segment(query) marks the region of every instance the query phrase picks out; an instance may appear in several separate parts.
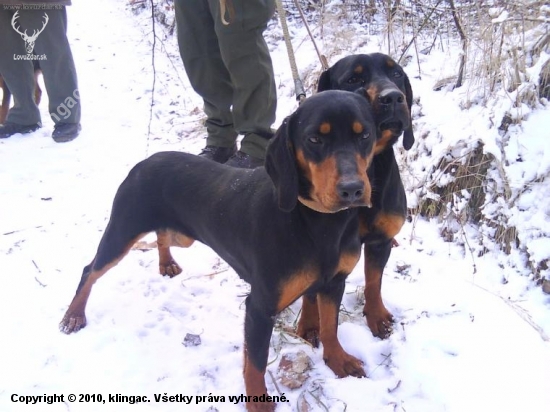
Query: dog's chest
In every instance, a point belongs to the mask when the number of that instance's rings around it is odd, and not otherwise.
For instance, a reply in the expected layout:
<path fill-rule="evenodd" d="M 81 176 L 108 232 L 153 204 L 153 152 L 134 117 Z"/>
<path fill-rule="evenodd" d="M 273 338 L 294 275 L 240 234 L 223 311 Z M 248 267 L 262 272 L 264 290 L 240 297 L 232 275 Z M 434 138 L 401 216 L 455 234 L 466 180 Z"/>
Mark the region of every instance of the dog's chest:
<path fill-rule="evenodd" d="M 352 272 L 360 258 L 360 249 L 354 251 L 346 251 L 341 253 L 339 257 L 337 266 L 334 275 L 341 274 L 347 275 Z"/>
<path fill-rule="evenodd" d="M 325 246 L 316 248 L 316 253 L 312 253 L 303 263 L 300 269 L 293 273 L 284 281 L 280 284 L 277 308 L 278 313 L 297 299 L 307 291 L 314 291 L 330 282 L 336 276 L 347 276 L 353 269 L 357 263 L 361 254 L 361 245 L 357 239 L 357 242 L 346 242 L 346 247 L 342 247 L 334 244 L 330 247 Z"/>
<path fill-rule="evenodd" d="M 346 236 L 323 241 L 317 246 L 314 261 L 311 266 L 317 268 L 317 272 L 316 276 L 317 280 L 323 283 L 330 281 L 335 275 L 348 275 L 355 267 L 360 257 L 361 247 L 358 234 L 355 232 Z"/>

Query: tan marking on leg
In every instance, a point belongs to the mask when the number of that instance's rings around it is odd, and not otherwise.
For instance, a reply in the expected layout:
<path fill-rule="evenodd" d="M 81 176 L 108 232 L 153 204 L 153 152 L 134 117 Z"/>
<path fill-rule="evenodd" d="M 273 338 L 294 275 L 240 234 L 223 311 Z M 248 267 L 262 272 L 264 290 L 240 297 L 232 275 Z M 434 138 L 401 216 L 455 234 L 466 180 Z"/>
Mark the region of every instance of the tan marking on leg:
<path fill-rule="evenodd" d="M 391 334 L 392 328 L 393 318 L 392 314 L 388 311 L 383 303 L 381 295 L 382 271 L 378 269 L 370 267 L 368 264 L 367 258 L 365 255 L 365 288 L 364 292 L 365 298 L 365 303 L 363 312 L 366 317 L 368 325 L 373 335 L 382 339 L 386 338 Z"/>
<path fill-rule="evenodd" d="M 319 333 L 320 329 L 319 312 L 316 297 L 313 300 L 303 295 L 302 300 L 302 307 L 296 333 L 299 336 L 310 343 L 314 347 L 319 347 Z"/>
<path fill-rule="evenodd" d="M 41 101 L 42 91 L 40 87 L 39 82 L 38 80 L 41 72 L 41 70 L 35 70 L 34 73 L 35 87 L 34 96 L 35 102 L 37 106 L 39 105 Z"/>
<path fill-rule="evenodd" d="M 277 313 L 280 312 L 291 304 L 297 299 L 304 294 L 305 291 L 314 283 L 317 278 L 317 276 L 314 270 L 303 270 L 293 275 L 286 281 L 282 284 L 279 293 L 279 298 L 277 306 Z"/>
<path fill-rule="evenodd" d="M 346 275 L 346 276 L 352 272 L 360 258 L 360 252 L 356 253 L 342 253 L 340 257 L 336 272 L 336 274 L 342 274 Z"/>
<path fill-rule="evenodd" d="M 157 244 L 159 256 L 159 273 L 162 275 L 166 275 L 170 277 L 174 277 L 182 272 L 181 268 L 172 256 L 169 248 L 172 246 L 182 247 L 186 248 L 192 245 L 194 239 L 180 233 L 170 230 L 159 230 L 157 233 Z"/>
<path fill-rule="evenodd" d="M 246 396 L 260 396 L 266 394 L 267 396 L 267 391 L 265 381 L 265 370 L 263 371 L 258 370 L 253 364 L 253 362 L 249 359 L 246 345 L 245 343 L 244 352 L 244 368 L 243 372 L 245 384 Z M 247 402 L 246 405 L 247 411 L 252 412 L 275 412 L 275 403 L 271 402 Z"/>
<path fill-rule="evenodd" d="M 374 227 L 379 231 L 385 235 L 389 239 L 394 238 L 400 231 L 403 225 L 405 220 L 403 216 L 394 214 L 379 213 L 376 218 L 374 222 Z"/>
<path fill-rule="evenodd" d="M 94 283 L 102 276 L 121 261 L 126 255 L 134 244 L 147 233 L 143 233 L 129 242 L 121 254 L 111 262 L 105 265 L 104 267 L 97 270 L 93 270 L 95 259 L 90 266 L 90 272 L 84 284 L 74 297 L 59 326 L 61 331 L 67 334 L 78 331 L 86 326 L 85 308 Z"/>
<path fill-rule="evenodd" d="M 337 337 L 338 319 L 338 309 L 334 302 L 326 296 L 319 294 L 317 298 L 320 317 L 320 336 L 323 347 L 323 357 L 328 367 L 339 377 L 345 377 L 349 376 L 362 377 L 366 376 L 361 361 L 345 352 L 340 343 Z"/>

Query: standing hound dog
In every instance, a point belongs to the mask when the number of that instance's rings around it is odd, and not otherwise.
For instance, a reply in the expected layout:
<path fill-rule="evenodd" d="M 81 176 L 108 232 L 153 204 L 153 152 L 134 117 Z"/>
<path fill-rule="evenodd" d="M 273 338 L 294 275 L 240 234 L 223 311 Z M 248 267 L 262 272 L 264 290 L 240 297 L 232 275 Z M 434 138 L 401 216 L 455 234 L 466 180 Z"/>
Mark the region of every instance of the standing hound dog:
<path fill-rule="evenodd" d="M 244 335 L 244 378 L 247 396 L 260 396 L 267 393 L 264 376 L 275 315 L 306 293 L 317 295 L 320 318 L 320 338 L 324 346 L 323 359 L 337 376 L 365 376 L 361 361 L 345 352 L 337 338 L 338 314 L 346 278 L 359 260 L 361 251 L 358 214 L 359 207 L 371 207 L 371 185 L 367 172 L 374 154 L 376 130 L 369 99 L 364 90 L 355 93 L 344 91 L 328 91 L 311 96 L 280 126 L 268 149 L 265 166 L 252 170 L 236 169 L 189 154 L 174 152 L 158 153 L 136 165 L 118 189 L 109 221 L 92 262 L 85 267 L 74 298 L 60 324 L 60 329 L 66 333 L 76 332 L 86 325 L 85 308 L 93 284 L 126 255 L 136 240 L 149 232 L 156 231 L 161 274 L 173 277 L 182 271 L 171 255 L 169 246 L 188 247 L 196 240 L 208 245 L 252 286 L 246 301 Z M 274 411 L 275 404 L 247 402 L 248 411 Z"/>
<path fill-rule="evenodd" d="M 359 213 L 360 219 L 360 235 L 365 251 L 365 303 L 363 313 L 374 336 L 385 338 L 391 333 L 393 317 L 383 304 L 381 294 L 382 274 L 390 255 L 393 239 L 399 232 L 405 220 L 407 211 L 406 196 L 393 150 L 393 145 L 403 132 L 403 145 L 406 150 L 410 149 L 414 142 L 411 118 L 411 109 L 413 98 L 412 90 L 408 77 L 400 66 L 388 56 L 380 53 L 347 56 L 340 60 L 320 76 L 317 91 L 334 90 L 343 90 L 354 91 L 358 89 L 365 89 L 373 110 L 377 136 L 372 166 L 369 172 L 373 186 L 372 197 L 372 208 L 361 208 Z M 319 320 L 317 303 L 313 295 L 305 295 L 297 333 L 315 346 L 318 345 Z"/>

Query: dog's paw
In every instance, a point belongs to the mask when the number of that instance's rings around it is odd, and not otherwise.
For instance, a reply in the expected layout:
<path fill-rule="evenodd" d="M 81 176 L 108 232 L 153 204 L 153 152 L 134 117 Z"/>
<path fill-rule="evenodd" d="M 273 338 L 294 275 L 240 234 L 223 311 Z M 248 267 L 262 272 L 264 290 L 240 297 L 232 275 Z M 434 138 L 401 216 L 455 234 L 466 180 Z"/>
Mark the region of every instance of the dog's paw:
<path fill-rule="evenodd" d="M 324 358 L 325 362 L 330 369 L 340 378 L 351 376 L 360 378 L 366 376 L 363 366 L 363 362 L 355 357 L 350 355 L 343 351 L 339 353 Z"/>
<path fill-rule="evenodd" d="M 159 273 L 164 276 L 174 277 L 182 273 L 182 268 L 173 260 L 169 260 L 171 261 L 160 263 L 159 266 Z"/>
<path fill-rule="evenodd" d="M 382 339 L 385 339 L 389 337 L 393 331 L 393 323 L 394 319 L 393 316 L 383 305 L 374 309 L 369 308 L 365 305 L 364 313 L 366 317 L 368 327 L 369 327 L 373 335 Z"/>
<path fill-rule="evenodd" d="M 66 313 L 64 317 L 60 323 L 59 326 L 60 331 L 66 334 L 74 333 L 78 331 L 86 326 L 86 318 L 84 314 L 74 314 Z"/>
<path fill-rule="evenodd" d="M 274 412 L 276 407 L 276 404 L 272 402 L 248 402 L 247 401 L 246 406 L 248 412 Z"/>
<path fill-rule="evenodd" d="M 296 333 L 299 337 L 310 343 L 314 348 L 318 348 L 320 343 L 319 330 L 315 328 L 306 329 L 299 326 L 298 327 Z"/>

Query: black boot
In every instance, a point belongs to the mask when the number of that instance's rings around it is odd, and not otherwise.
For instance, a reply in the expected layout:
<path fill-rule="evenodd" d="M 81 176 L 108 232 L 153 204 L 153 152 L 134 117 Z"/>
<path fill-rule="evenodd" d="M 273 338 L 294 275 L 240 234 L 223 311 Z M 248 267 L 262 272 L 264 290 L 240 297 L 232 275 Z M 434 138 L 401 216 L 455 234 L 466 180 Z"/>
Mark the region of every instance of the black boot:
<path fill-rule="evenodd" d="M 224 164 L 238 168 L 253 169 L 264 165 L 264 160 L 250 155 L 239 150 Z"/>
<path fill-rule="evenodd" d="M 80 123 L 59 123 L 55 125 L 52 135 L 53 140 L 58 143 L 62 143 L 71 141 L 77 137 L 81 131 L 81 127 Z"/>
<path fill-rule="evenodd" d="M 40 128 L 40 124 L 26 125 L 21 125 L 14 123 L 10 122 L 6 122 L 2 125 L 0 125 L 0 138 L 7 138 L 13 135 L 18 133 L 23 134 L 30 133 Z"/>
<path fill-rule="evenodd" d="M 236 144 L 231 147 L 222 147 L 207 145 L 199 154 L 199 156 L 212 160 L 218 163 L 224 163 L 237 152 Z"/>

